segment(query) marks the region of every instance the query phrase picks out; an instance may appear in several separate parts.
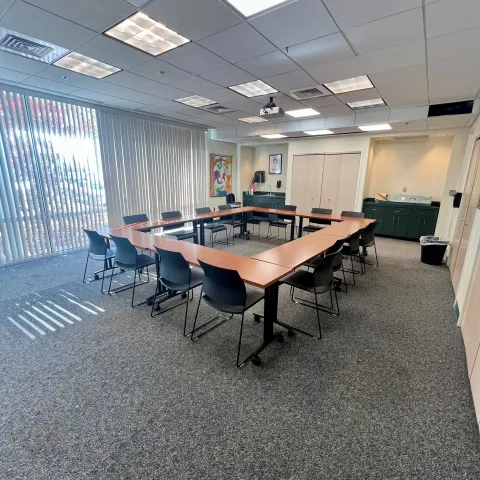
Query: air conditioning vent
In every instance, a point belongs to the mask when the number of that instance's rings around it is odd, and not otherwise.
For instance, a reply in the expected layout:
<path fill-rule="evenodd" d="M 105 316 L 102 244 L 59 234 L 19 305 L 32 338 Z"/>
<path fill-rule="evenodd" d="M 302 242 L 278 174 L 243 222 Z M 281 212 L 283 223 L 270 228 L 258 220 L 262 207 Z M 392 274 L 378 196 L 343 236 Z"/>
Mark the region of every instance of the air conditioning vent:
<path fill-rule="evenodd" d="M 213 105 L 208 105 L 204 107 L 201 107 L 201 109 L 212 113 L 219 114 L 231 112 L 232 110 L 231 108 L 225 107 L 218 104 L 211 104 Z"/>
<path fill-rule="evenodd" d="M 32 57 L 34 57 L 41 60 L 52 52 L 54 49 L 51 47 L 34 42 L 11 34 L 6 34 L 0 41 L 0 47 L 11 51 Z"/>
<path fill-rule="evenodd" d="M 322 97 L 328 94 L 328 92 L 322 90 L 320 86 L 316 86 L 308 88 L 300 89 L 292 91 L 290 93 L 292 97 L 298 100 L 302 100 Z"/>

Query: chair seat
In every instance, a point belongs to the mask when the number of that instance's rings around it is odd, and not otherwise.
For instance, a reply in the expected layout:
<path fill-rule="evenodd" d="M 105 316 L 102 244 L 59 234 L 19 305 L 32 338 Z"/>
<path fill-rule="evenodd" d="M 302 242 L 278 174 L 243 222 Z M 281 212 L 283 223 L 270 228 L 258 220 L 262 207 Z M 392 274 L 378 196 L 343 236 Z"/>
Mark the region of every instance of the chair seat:
<path fill-rule="evenodd" d="M 242 220 L 222 220 L 222 224 L 227 225 L 229 225 L 238 226 L 243 224 Z"/>
<path fill-rule="evenodd" d="M 197 237 L 197 233 L 195 231 L 191 231 L 181 230 L 182 231 L 168 233 L 170 236 L 174 236 L 175 237 L 179 240 L 184 240 Z"/>
<path fill-rule="evenodd" d="M 133 269 L 137 268 L 138 269 L 147 267 L 155 264 L 155 258 L 145 254 L 140 254 L 138 255 L 137 256 L 137 264 L 126 264 L 116 261 L 116 265 L 122 268 L 127 269 Z"/>
<path fill-rule="evenodd" d="M 321 261 L 323 261 L 324 257 L 325 256 L 322 255 L 314 257 L 304 264 L 305 266 L 310 268 L 315 269 Z M 342 267 L 342 260 L 340 256 L 340 261 L 336 264 L 332 264 L 333 271 L 335 272 L 339 271 Z"/>
<path fill-rule="evenodd" d="M 248 287 L 246 291 L 247 295 L 245 308 L 231 305 L 221 302 L 216 301 L 212 299 L 206 295 L 203 295 L 203 298 L 207 304 L 208 304 L 213 308 L 222 312 L 234 314 L 240 314 L 247 310 L 255 304 L 264 298 L 263 292 L 259 292 Z"/>
<path fill-rule="evenodd" d="M 177 291 L 182 292 L 197 287 L 203 283 L 204 276 L 203 272 L 197 270 L 191 269 L 191 280 L 190 284 L 181 284 L 169 281 L 163 278 L 160 278 L 161 283 L 168 289 Z"/>
<path fill-rule="evenodd" d="M 259 222 L 268 222 L 269 220 L 268 215 L 267 217 L 257 216 L 253 215 L 252 217 L 248 218 L 248 222 L 250 223 L 255 222 L 261 223 Z"/>
<path fill-rule="evenodd" d="M 213 233 L 216 233 L 222 231 L 226 231 L 227 229 L 225 225 L 221 224 L 206 224 L 205 227 L 205 229 L 209 230 Z"/>
<path fill-rule="evenodd" d="M 319 226 L 308 225 L 303 228 L 303 231 L 310 232 L 315 232 L 323 229 L 329 225 Z"/>
<path fill-rule="evenodd" d="M 356 250 L 351 248 L 351 246 L 347 244 L 348 245 L 344 245 L 342 250 L 342 254 L 347 255 L 357 255 L 359 254 L 359 250 L 357 248 Z"/>
<path fill-rule="evenodd" d="M 280 282 L 315 294 L 314 274 L 312 272 L 308 272 L 304 270 L 298 270 L 285 278 Z M 323 293 L 329 291 L 331 287 L 331 282 L 327 285 L 316 286 L 316 294 Z"/>
<path fill-rule="evenodd" d="M 372 247 L 374 245 L 374 241 L 362 241 L 360 238 L 360 246 L 363 247 Z"/>
<path fill-rule="evenodd" d="M 290 224 L 291 226 L 291 222 L 283 220 L 277 220 L 273 221 L 270 221 L 270 225 L 276 227 L 283 228 L 287 228 Z"/>
<path fill-rule="evenodd" d="M 108 248 L 106 252 L 106 256 L 104 255 L 100 255 L 94 254 L 89 252 L 89 257 L 93 259 L 94 260 L 102 261 L 106 259 L 111 259 L 115 257 L 116 248 Z"/>

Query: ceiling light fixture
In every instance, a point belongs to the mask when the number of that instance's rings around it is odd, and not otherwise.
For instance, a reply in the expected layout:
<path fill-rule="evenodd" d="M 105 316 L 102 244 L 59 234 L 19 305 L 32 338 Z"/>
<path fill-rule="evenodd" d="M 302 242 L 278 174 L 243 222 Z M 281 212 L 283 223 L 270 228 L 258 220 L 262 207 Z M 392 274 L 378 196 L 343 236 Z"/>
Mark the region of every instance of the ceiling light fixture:
<path fill-rule="evenodd" d="M 170 29 L 161 23 L 140 12 L 136 13 L 112 28 L 106 31 L 105 34 L 139 49 L 152 55 L 157 56 L 184 44 L 189 42 L 190 40 Z"/>
<path fill-rule="evenodd" d="M 228 88 L 233 90 L 249 98 L 259 96 L 275 93 L 279 92 L 264 82 L 260 80 L 255 81 L 246 83 L 228 87 Z"/>
<path fill-rule="evenodd" d="M 308 117 L 318 115 L 321 113 L 311 108 L 305 108 L 307 109 L 302 109 L 286 111 L 286 114 L 296 118 Z"/>
<path fill-rule="evenodd" d="M 174 100 L 177 102 L 193 107 L 197 108 L 215 104 L 217 103 L 216 101 L 205 98 L 197 95 L 193 95 L 193 96 L 186 97 Z"/>
<path fill-rule="evenodd" d="M 313 136 L 326 135 L 334 134 L 334 132 L 330 130 L 322 129 L 324 130 L 318 130 L 304 131 L 305 134 Z"/>
<path fill-rule="evenodd" d="M 358 128 L 363 131 L 366 132 L 374 132 L 379 131 L 392 130 L 392 129 L 391 125 L 387 124 L 380 124 L 376 125 L 371 125 L 359 126 Z"/>
<path fill-rule="evenodd" d="M 259 135 L 263 138 L 270 139 L 274 139 L 287 138 L 287 136 L 282 134 L 270 134 L 266 135 Z"/>
<path fill-rule="evenodd" d="M 324 84 L 324 86 L 334 94 L 346 93 L 354 91 L 369 89 L 374 87 L 367 75 L 347 79 Z"/>
<path fill-rule="evenodd" d="M 254 117 L 249 117 L 237 119 L 240 121 L 247 123 L 254 123 L 267 122 L 268 120 L 259 117 L 253 116 Z"/>
<path fill-rule="evenodd" d="M 287 0 L 227 0 L 228 4 L 229 3 L 245 16 L 248 17 L 277 5 L 284 3 Z"/>
<path fill-rule="evenodd" d="M 379 98 L 376 99 L 360 101 L 359 101 L 347 103 L 348 106 L 353 109 L 356 110 L 375 107 L 384 106 L 385 106 L 385 103 L 383 99 Z"/>
<path fill-rule="evenodd" d="M 71 52 L 54 63 L 54 65 L 79 73 L 99 79 L 101 79 L 120 71 L 121 69 L 75 52 Z"/>

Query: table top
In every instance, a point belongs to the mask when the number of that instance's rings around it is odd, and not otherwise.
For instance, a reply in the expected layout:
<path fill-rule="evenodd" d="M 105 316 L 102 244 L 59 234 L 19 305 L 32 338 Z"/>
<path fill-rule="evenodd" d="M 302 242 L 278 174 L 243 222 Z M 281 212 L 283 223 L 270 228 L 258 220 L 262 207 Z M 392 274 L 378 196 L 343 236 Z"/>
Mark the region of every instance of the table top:
<path fill-rule="evenodd" d="M 367 227 L 371 223 L 376 220 L 370 219 L 363 219 L 351 218 L 347 221 L 341 222 L 323 229 L 322 228 L 322 233 L 333 236 L 341 238 L 345 238 L 350 236 Z"/>

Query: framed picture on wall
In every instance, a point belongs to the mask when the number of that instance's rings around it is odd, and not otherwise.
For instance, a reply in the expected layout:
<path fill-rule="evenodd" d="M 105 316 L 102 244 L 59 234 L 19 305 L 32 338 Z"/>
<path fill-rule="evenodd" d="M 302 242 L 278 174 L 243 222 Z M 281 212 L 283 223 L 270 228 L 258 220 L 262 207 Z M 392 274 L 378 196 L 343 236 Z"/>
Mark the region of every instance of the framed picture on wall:
<path fill-rule="evenodd" d="M 215 154 L 210 154 L 210 197 L 224 197 L 232 192 L 232 156 L 228 156 Z"/>
<path fill-rule="evenodd" d="M 278 175 L 282 174 L 282 154 L 273 154 L 269 156 L 269 174 L 278 174 Z"/>

